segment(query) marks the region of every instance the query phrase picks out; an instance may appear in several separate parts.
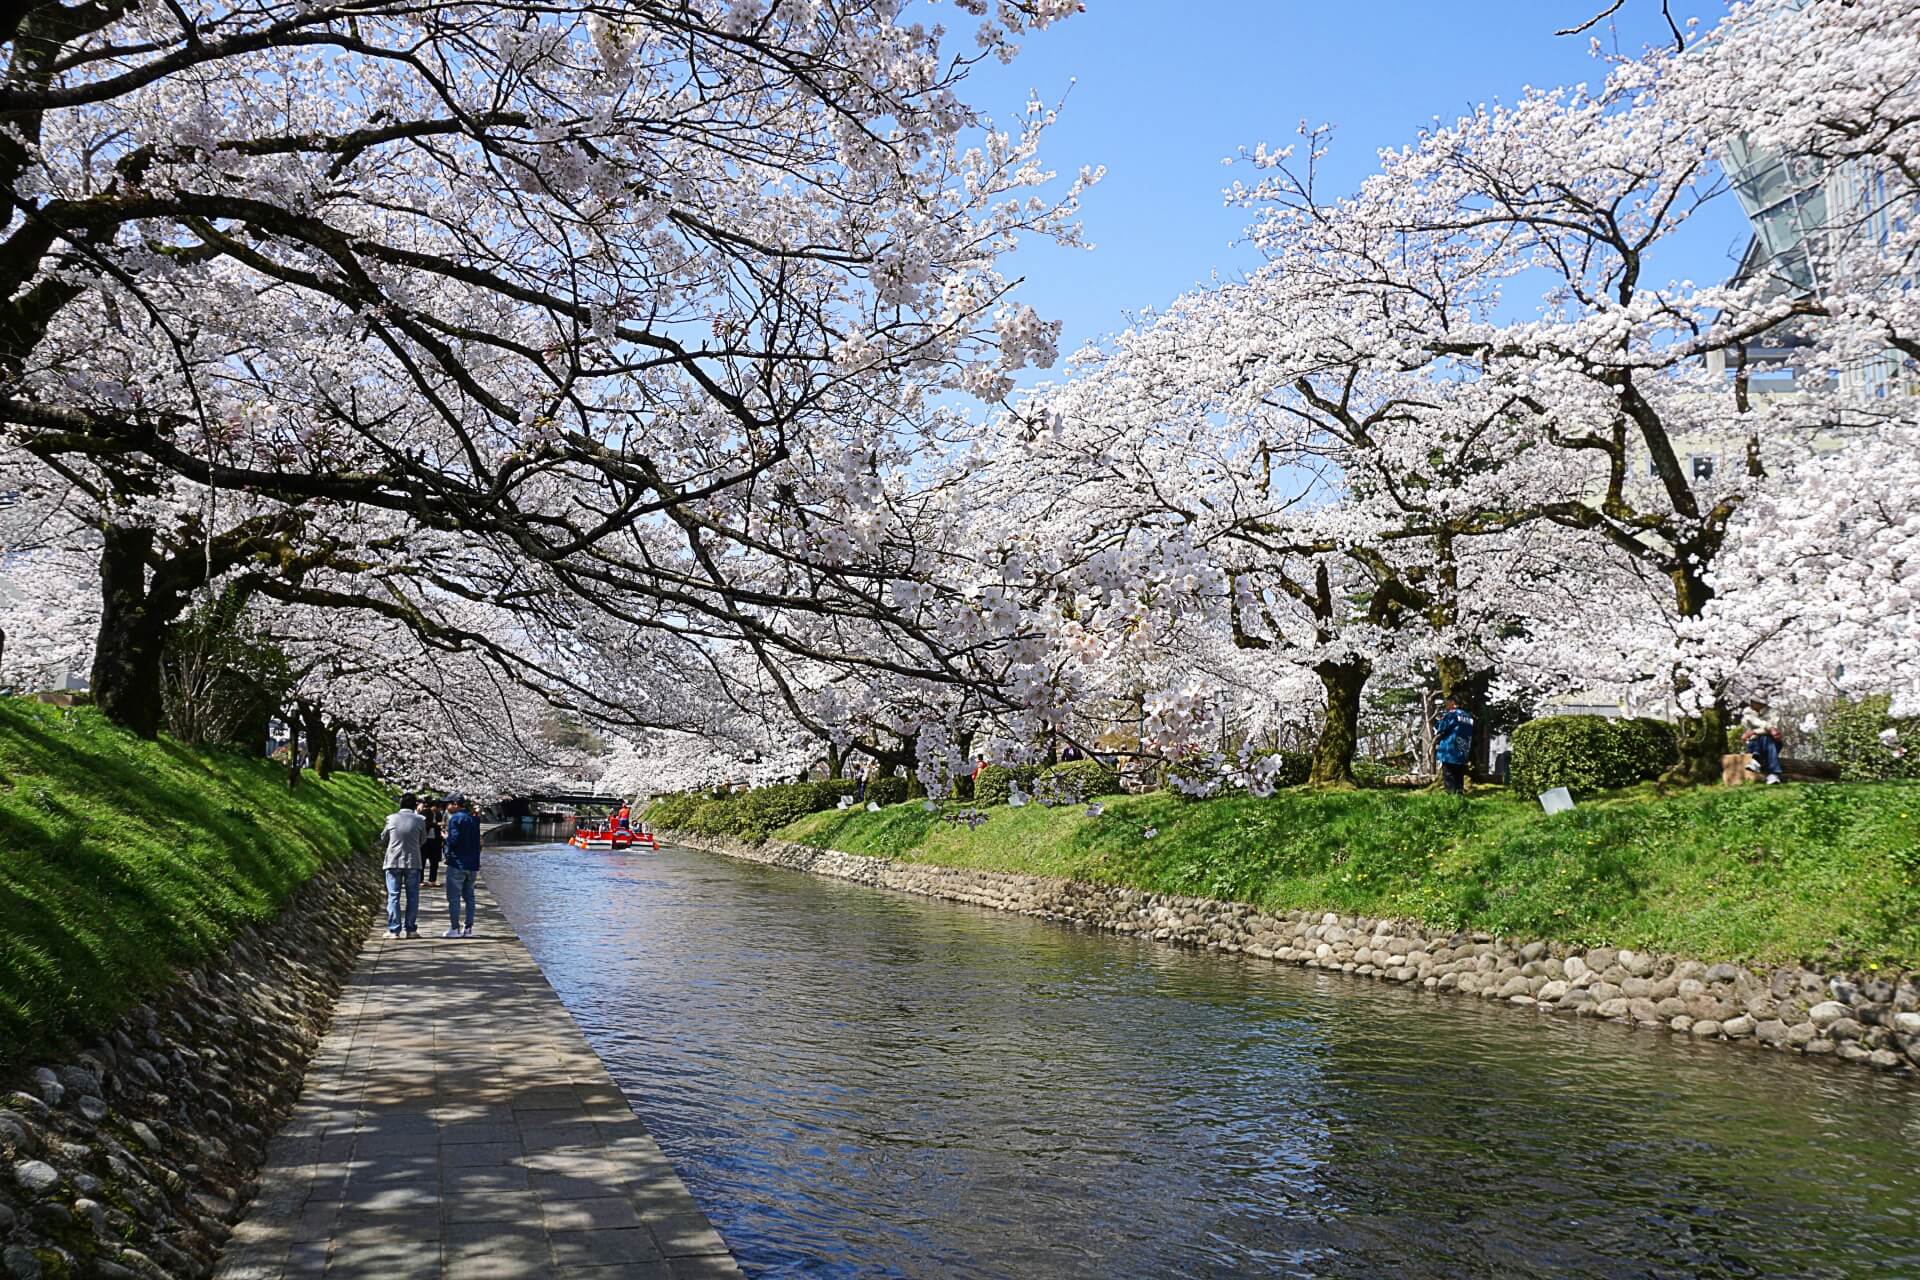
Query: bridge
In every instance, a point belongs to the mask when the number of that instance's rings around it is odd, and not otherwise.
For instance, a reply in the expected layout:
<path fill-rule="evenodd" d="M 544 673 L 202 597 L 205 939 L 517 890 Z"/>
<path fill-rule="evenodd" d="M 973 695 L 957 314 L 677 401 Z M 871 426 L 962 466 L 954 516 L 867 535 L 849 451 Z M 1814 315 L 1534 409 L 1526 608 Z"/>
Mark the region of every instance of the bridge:
<path fill-rule="evenodd" d="M 576 786 L 552 788 L 533 795 L 509 797 L 501 801 L 499 809 L 503 816 L 517 818 L 532 813 L 535 805 L 552 804 L 571 806 L 617 807 L 620 802 L 637 798 L 633 794 L 601 789 L 589 784 L 581 784 Z"/>

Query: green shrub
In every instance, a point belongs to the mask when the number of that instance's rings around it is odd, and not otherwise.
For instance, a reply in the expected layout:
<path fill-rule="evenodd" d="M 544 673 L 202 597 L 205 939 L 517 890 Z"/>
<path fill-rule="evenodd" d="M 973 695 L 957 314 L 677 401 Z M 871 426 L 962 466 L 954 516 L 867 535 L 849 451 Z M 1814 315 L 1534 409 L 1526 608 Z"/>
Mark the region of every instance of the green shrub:
<path fill-rule="evenodd" d="M 1112 795 L 1121 792 L 1117 770 L 1097 760 L 1082 759 L 1059 763 L 1041 771 L 1040 779 L 1051 780 L 1052 785 L 1064 791 L 1072 792 L 1077 799 L 1090 799 L 1097 796 Z"/>
<path fill-rule="evenodd" d="M 1619 731 L 1631 741 L 1630 750 L 1645 762 L 1642 769 L 1651 769 L 1641 775 L 1646 779 L 1657 778 L 1679 760 L 1678 732 L 1674 724 L 1651 717 L 1635 717 L 1616 722 Z"/>
<path fill-rule="evenodd" d="M 884 807 L 905 802 L 908 797 L 908 780 L 900 777 L 885 776 L 874 780 L 869 783 L 866 790 L 866 800 Z"/>
<path fill-rule="evenodd" d="M 841 797 L 853 797 L 858 786 L 854 779 L 831 779 L 810 784 L 816 789 L 817 795 L 815 811 L 836 808 Z"/>
<path fill-rule="evenodd" d="M 713 836 L 735 836 L 743 833 L 739 824 L 743 794 L 728 792 L 715 795 L 697 797 L 687 816 L 682 829 L 695 834 Z"/>
<path fill-rule="evenodd" d="M 706 797 L 699 793 L 683 792 L 656 797 L 643 811 L 641 816 L 644 821 L 656 827 L 672 830 L 684 829 L 690 816 Z"/>
<path fill-rule="evenodd" d="M 1245 786 L 1228 782 L 1228 772 L 1239 770 L 1238 760 L 1215 753 L 1196 752 L 1185 755 L 1165 768 L 1163 786 L 1170 792 L 1188 800 L 1245 792 Z M 1307 782 L 1311 772 L 1312 757 L 1308 753 L 1283 750 L 1261 750 L 1251 754 L 1254 761 L 1276 757 L 1281 763 L 1271 781 L 1275 788 L 1301 785 Z M 1356 774 L 1364 762 L 1355 761 Z M 1191 785 L 1183 787 L 1175 780 L 1182 780 Z"/>
<path fill-rule="evenodd" d="M 1280 766 L 1273 778 L 1274 787 L 1305 785 L 1310 776 L 1313 757 L 1308 752 L 1285 750 L 1279 751 L 1258 753 L 1263 756 L 1276 756 L 1280 761 Z"/>
<path fill-rule="evenodd" d="M 755 841 L 763 840 L 772 832 L 809 813 L 818 811 L 824 793 L 813 783 L 790 783 L 757 788 L 745 794 L 733 806 L 733 817 L 739 834 Z"/>
<path fill-rule="evenodd" d="M 1613 720 L 1597 715 L 1548 716 L 1522 724 L 1512 735 L 1510 771 L 1513 785 L 1521 794 L 1537 794 L 1561 785 L 1577 795 L 1629 786 L 1635 782 L 1657 778 L 1674 761 L 1676 748 L 1672 727 L 1645 720 Z"/>
<path fill-rule="evenodd" d="M 1920 719 L 1895 720 L 1888 715 L 1890 696 L 1878 694 L 1855 701 L 1840 700 L 1829 713 L 1820 733 L 1820 743 L 1829 759 L 1840 766 L 1843 781 L 1887 780 L 1920 777 Z M 1893 746 L 1881 741 L 1879 735 L 1890 728 L 1898 735 Z"/>
<path fill-rule="evenodd" d="M 1165 766 L 1162 775 L 1164 788 L 1170 793 L 1189 801 L 1208 798 L 1224 792 L 1224 775 L 1220 759 L 1216 753 L 1202 752 L 1190 752 Z"/>
<path fill-rule="evenodd" d="M 642 815 L 654 827 L 701 835 L 735 837 L 760 843 L 773 832 L 810 813 L 836 808 L 842 796 L 852 796 L 856 785 L 851 779 L 780 784 L 740 793 L 679 793 L 657 798 Z"/>
<path fill-rule="evenodd" d="M 1017 780 L 1022 791 L 1030 792 L 1040 770 L 1040 766 L 1026 765 L 1007 766 L 989 765 L 980 774 L 975 784 L 974 801 L 979 806 L 1003 805 L 1007 802 L 1011 784 Z"/>

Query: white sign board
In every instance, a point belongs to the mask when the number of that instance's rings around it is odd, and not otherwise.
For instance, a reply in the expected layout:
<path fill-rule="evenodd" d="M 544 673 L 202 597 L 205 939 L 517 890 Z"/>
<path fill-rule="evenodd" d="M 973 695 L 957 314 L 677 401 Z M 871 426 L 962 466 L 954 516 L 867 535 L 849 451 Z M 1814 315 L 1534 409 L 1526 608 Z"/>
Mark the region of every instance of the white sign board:
<path fill-rule="evenodd" d="M 1568 789 L 1564 786 L 1554 788 L 1539 794 L 1539 800 L 1545 812 L 1551 814 L 1573 810 L 1575 806 L 1574 801 Z"/>

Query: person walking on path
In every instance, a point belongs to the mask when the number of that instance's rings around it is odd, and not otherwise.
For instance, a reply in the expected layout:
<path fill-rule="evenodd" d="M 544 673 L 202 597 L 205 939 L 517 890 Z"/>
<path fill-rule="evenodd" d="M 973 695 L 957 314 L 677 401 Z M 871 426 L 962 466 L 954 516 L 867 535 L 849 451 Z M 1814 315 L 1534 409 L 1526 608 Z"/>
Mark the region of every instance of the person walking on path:
<path fill-rule="evenodd" d="M 421 840 L 427 824 L 417 811 L 417 798 L 411 794 L 402 794 L 397 811 L 389 816 L 381 834 L 384 872 L 388 891 L 387 920 L 389 938 L 400 938 L 403 930 L 407 938 L 417 938 L 417 916 L 422 861 Z"/>
<path fill-rule="evenodd" d="M 1447 698 L 1445 709 L 1434 725 L 1436 759 L 1440 766 L 1446 791 L 1450 794 L 1464 796 L 1465 775 L 1470 758 L 1475 724 L 1473 717 L 1459 706 L 1457 699 Z"/>
<path fill-rule="evenodd" d="M 464 796 L 457 793 L 446 798 L 449 810 L 445 840 L 447 897 L 450 921 L 445 937 L 472 937 L 475 911 L 475 884 L 480 863 L 481 843 L 477 820 L 469 810 Z M 464 926 L 460 915 L 464 903 Z"/>
<path fill-rule="evenodd" d="M 1762 773 L 1766 784 L 1779 784 L 1782 780 L 1782 769 L 1780 753 L 1780 734 L 1777 722 L 1771 715 L 1768 703 L 1760 698 L 1752 698 L 1742 716 L 1743 748 L 1752 758 L 1746 766 L 1749 770 Z"/>
<path fill-rule="evenodd" d="M 425 816 L 426 825 L 421 844 L 422 855 L 425 867 L 425 884 L 437 885 L 444 844 L 438 807 L 429 804 Z"/>

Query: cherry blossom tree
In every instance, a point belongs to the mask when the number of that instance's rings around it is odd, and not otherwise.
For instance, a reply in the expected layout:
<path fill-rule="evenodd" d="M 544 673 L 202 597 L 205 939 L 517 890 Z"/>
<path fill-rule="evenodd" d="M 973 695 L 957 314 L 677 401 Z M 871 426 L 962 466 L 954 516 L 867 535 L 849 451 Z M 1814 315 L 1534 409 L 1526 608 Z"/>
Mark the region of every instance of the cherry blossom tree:
<path fill-rule="evenodd" d="M 1824 697 L 1892 694 L 1891 714 L 1903 718 L 1920 712 L 1920 509 L 1911 500 L 1920 482 L 1920 456 L 1909 435 L 1902 441 L 1877 441 L 1803 459 L 1778 490 L 1758 496 L 1741 514 L 1732 543 L 1715 571 L 1716 600 L 1688 639 L 1699 679 L 1729 685 L 1742 680 L 1757 691 L 1814 701 Z"/>
<path fill-rule="evenodd" d="M 1043 199 L 1035 147 L 1052 112 L 1041 102 L 1004 130 L 959 97 L 970 66 L 1079 6 L 1062 0 L 1008 0 L 977 16 L 970 49 L 874 0 L 770 4 L 700 3 L 475 7 L 445 3 L 17 7 L 0 31 L 9 58 L 0 89 L 4 312 L 0 317 L 0 418 L 7 444 L 90 492 L 102 516 L 103 611 L 96 651 L 96 691 L 111 716 L 145 733 L 154 727 L 152 664 L 180 594 L 162 532 L 187 525 L 217 575 L 222 541 L 258 564 L 256 536 L 322 529 L 341 511 L 386 513 L 410 531 L 459 535 L 483 563 L 463 576 L 435 574 L 439 589 L 510 606 L 525 600 L 519 569 L 632 625 L 743 631 L 779 647 L 787 614 L 887 613 L 874 578 L 848 559 L 862 478 L 843 458 L 872 453 L 935 392 L 1003 393 L 1014 370 L 1051 357 L 1051 329 L 1012 299 L 994 261 L 1022 233 L 1068 237 L 1080 186 Z M 232 527 L 205 518 L 216 494 L 258 505 Z M 953 675 L 921 654 L 912 667 L 943 679 Z"/>
<path fill-rule="evenodd" d="M 1443 693 L 1490 680 L 1501 657 L 1530 688 L 1563 691 L 1575 670 L 1683 712 L 1688 770 L 1702 780 L 1717 773 L 1730 675 L 1711 655 L 1715 593 L 1738 583 L 1744 612 L 1782 616 L 1779 583 L 1750 565 L 1771 516 L 1783 537 L 1876 530 L 1874 545 L 1900 543 L 1897 525 L 1854 504 L 1786 519 L 1814 457 L 1838 475 L 1859 464 L 1909 474 L 1913 416 L 1860 396 L 1896 381 L 1914 272 L 1910 138 L 1916 64 L 1911 6 L 1782 3 L 1745 6 L 1708 37 L 1617 63 L 1597 89 L 1538 90 L 1426 131 L 1351 195 L 1329 199 L 1317 176 L 1328 135 L 1308 129 L 1302 148 L 1249 154 L 1266 177 L 1229 195 L 1256 212 L 1250 235 L 1267 259 L 1251 276 L 1182 299 L 1078 366 L 1075 379 L 1011 420 L 1027 442 L 998 491 L 1025 524 L 1061 523 L 1057 559 L 1111 585 L 1135 609 L 1176 608 L 1147 565 L 1170 545 L 1203 557 L 1193 607 L 1222 612 L 1240 644 L 1295 654 L 1321 674 L 1329 698 L 1315 778 L 1341 778 L 1363 686 L 1376 663 L 1431 668 Z M 1786 148 L 1842 170 L 1828 217 L 1805 232 L 1822 279 L 1810 287 L 1775 264 L 1720 285 L 1662 277 L 1665 247 L 1702 207 L 1732 198 L 1728 159 L 1758 147 Z M 1808 334 L 1793 362 L 1803 393 L 1787 401 L 1755 394 L 1750 348 Z M 1908 617 L 1901 586 L 1858 572 L 1854 585 L 1875 584 L 1892 636 Z M 1204 689 L 1164 695 L 1168 729 L 1191 733 Z M 1715 574 L 1739 529 L 1742 572 Z M 1790 83 L 1783 103 L 1767 97 L 1774 74 Z M 1874 363 L 1894 371 L 1876 382 L 1857 375 Z"/>

